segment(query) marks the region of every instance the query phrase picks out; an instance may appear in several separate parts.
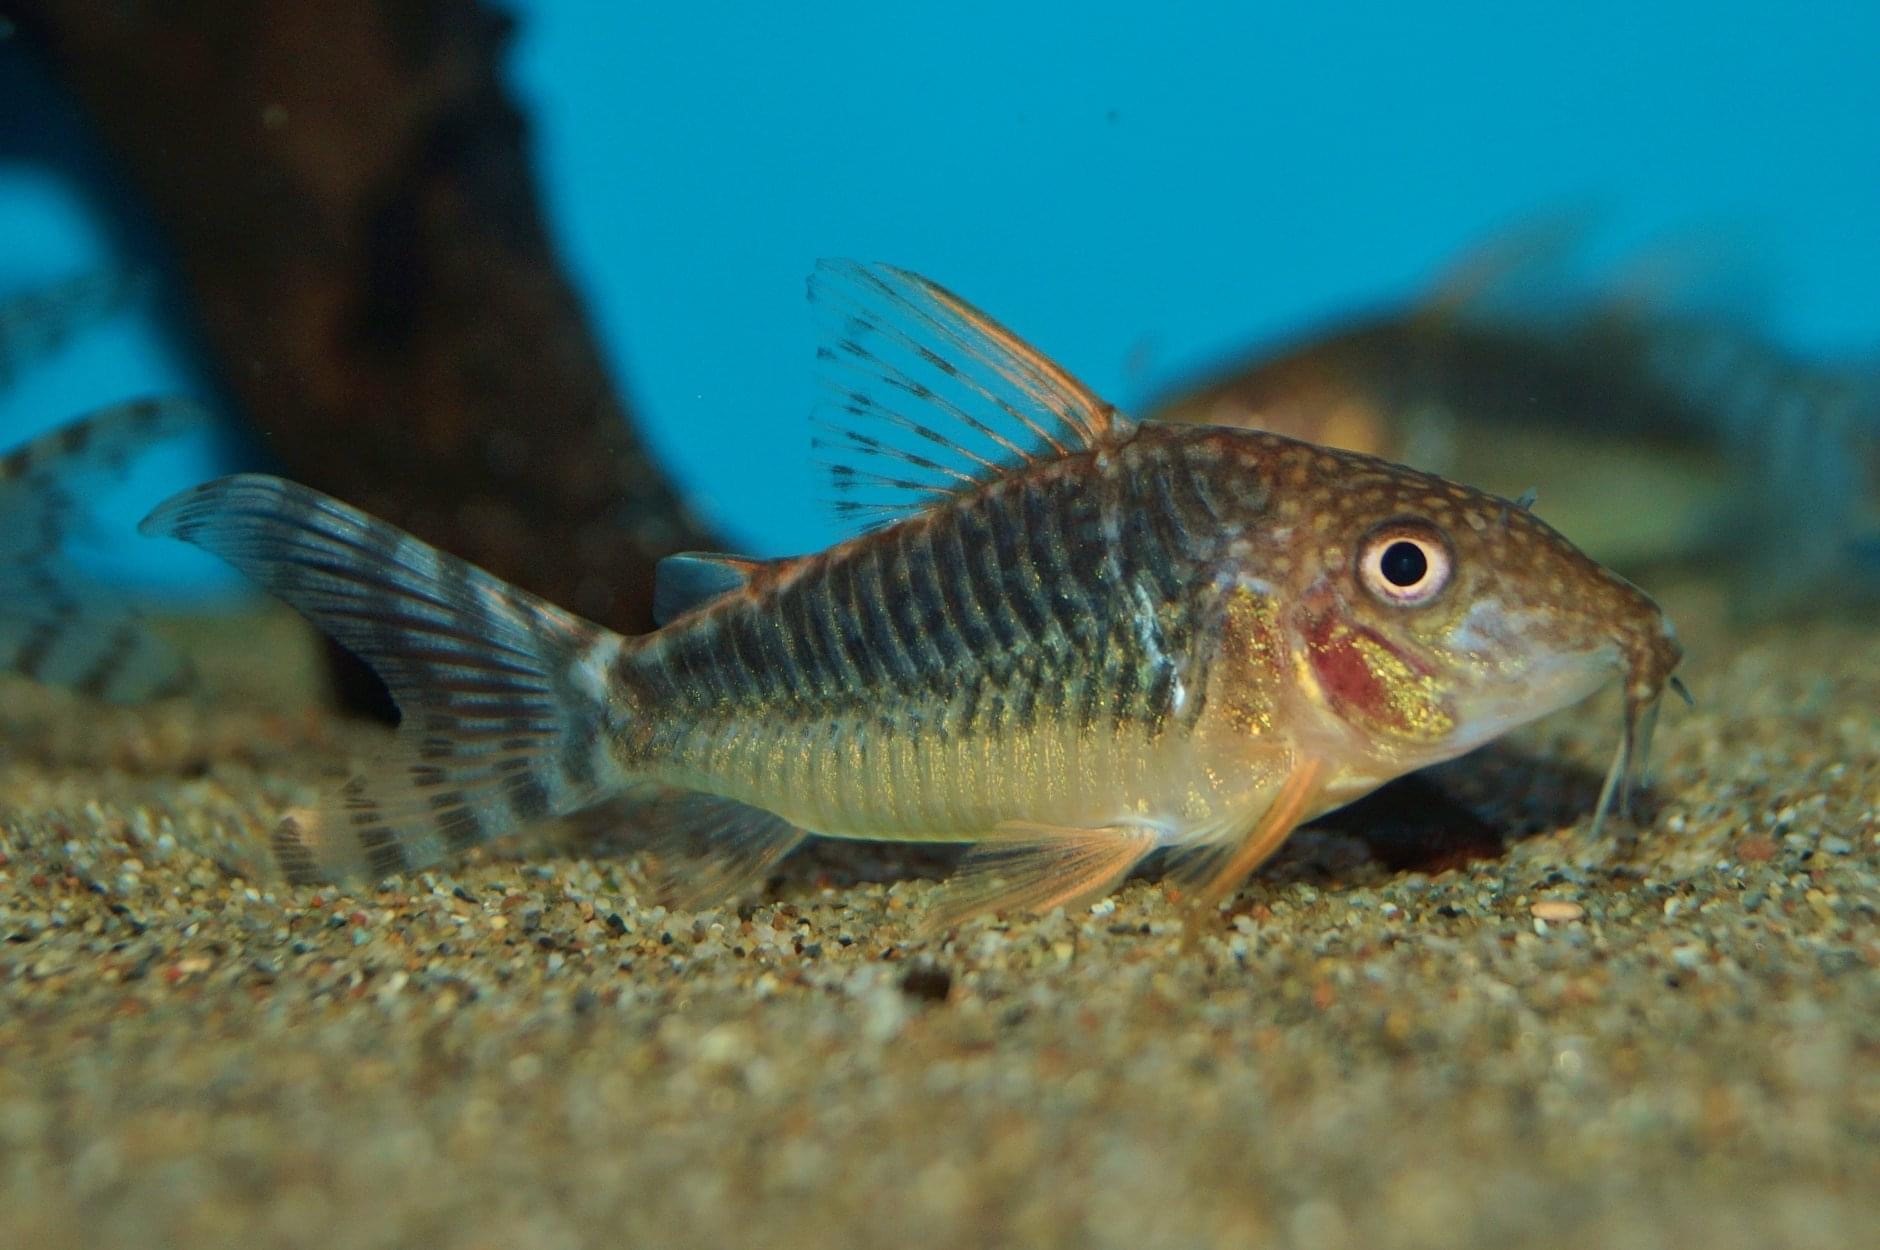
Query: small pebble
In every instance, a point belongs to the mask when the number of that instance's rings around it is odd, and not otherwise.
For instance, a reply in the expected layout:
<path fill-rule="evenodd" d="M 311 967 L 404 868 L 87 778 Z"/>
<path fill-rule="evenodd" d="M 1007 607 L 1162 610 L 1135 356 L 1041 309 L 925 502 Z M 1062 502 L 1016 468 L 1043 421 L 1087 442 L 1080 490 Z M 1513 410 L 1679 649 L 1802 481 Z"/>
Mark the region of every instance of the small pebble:
<path fill-rule="evenodd" d="M 1545 899 L 1533 903 L 1530 908 L 1531 914 L 1537 919 L 1551 923 L 1566 923 L 1581 920 L 1585 914 L 1585 909 L 1579 904 L 1570 900 L 1552 899 Z"/>

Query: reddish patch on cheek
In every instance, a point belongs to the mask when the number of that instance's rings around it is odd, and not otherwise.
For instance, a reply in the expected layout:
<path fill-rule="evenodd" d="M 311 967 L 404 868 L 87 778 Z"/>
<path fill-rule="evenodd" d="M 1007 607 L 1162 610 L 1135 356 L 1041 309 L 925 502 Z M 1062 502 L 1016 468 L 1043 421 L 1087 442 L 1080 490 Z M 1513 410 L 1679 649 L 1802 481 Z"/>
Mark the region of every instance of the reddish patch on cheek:
<path fill-rule="evenodd" d="M 1370 718 L 1386 708 L 1387 689 L 1370 668 L 1349 631 L 1338 626 L 1328 618 L 1320 618 L 1307 629 L 1307 653 L 1320 685 L 1336 711 L 1343 715 L 1355 711 Z"/>
<path fill-rule="evenodd" d="M 1427 675 L 1427 667 L 1374 632 L 1327 615 L 1313 618 L 1305 629 L 1306 649 L 1310 665 L 1333 711 L 1346 721 L 1383 730 L 1406 731 L 1415 727 L 1407 721 L 1404 693 L 1374 669 L 1370 658 L 1383 651 L 1416 675 Z"/>

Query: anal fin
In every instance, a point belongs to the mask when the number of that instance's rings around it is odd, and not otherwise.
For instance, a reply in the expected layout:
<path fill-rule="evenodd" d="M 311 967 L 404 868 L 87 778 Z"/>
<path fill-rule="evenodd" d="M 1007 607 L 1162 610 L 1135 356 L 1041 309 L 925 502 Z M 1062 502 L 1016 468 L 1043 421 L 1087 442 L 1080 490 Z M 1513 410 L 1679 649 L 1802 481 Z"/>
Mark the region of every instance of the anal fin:
<path fill-rule="evenodd" d="M 1002 910 L 1044 914 L 1059 906 L 1069 908 L 1098 899 L 1116 887 L 1130 870 L 1154 849 L 1160 839 L 1156 830 L 1143 826 L 1080 828 L 1009 824 L 1000 827 L 995 840 L 977 846 L 966 856 L 921 927 L 929 934 L 943 932 L 975 916 Z"/>
<path fill-rule="evenodd" d="M 634 802 L 626 817 L 630 825 L 631 845 L 640 850 L 661 904 L 682 910 L 693 911 L 742 898 L 760 890 L 775 867 L 808 837 L 802 830 L 773 813 L 729 799 L 690 791 L 664 791 Z"/>

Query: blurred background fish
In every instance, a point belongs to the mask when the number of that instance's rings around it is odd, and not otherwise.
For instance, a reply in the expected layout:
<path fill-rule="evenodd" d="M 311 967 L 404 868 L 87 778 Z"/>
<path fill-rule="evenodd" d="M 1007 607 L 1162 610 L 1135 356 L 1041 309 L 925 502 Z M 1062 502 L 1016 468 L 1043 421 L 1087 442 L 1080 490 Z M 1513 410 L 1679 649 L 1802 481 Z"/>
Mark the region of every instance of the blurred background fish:
<path fill-rule="evenodd" d="M 84 330 L 123 308 L 146 284 L 134 271 L 107 268 L 81 274 L 60 281 L 0 297 L 0 391 L 8 387 L 28 368 L 58 351 Z"/>
<path fill-rule="evenodd" d="M 92 530 L 87 502 L 100 483 L 123 479 L 147 448 L 207 424 L 207 412 L 180 399 L 147 399 L 114 405 L 0 455 L 0 671 L 74 689 L 109 702 L 130 703 L 182 693 L 194 683 L 188 660 L 156 634 L 120 589 L 96 586 L 68 557 L 68 545 Z"/>
<path fill-rule="evenodd" d="M 1732 602 L 1751 615 L 1872 600 L 1880 584 L 1880 369 L 1839 368 L 1799 358 L 1757 334 L 1747 314 L 1679 287 L 1658 254 L 1589 289 L 1568 275 L 1574 233 L 1554 223 L 1509 235 L 1467 255 L 1419 302 L 1333 324 L 1172 389 L 1147 407 L 1157 419 L 1254 427 L 1386 457 L 1512 498 L 1533 490 L 1550 520 L 1598 559 L 1639 575 L 1674 565 L 1721 574 L 1733 586 Z"/>
<path fill-rule="evenodd" d="M 104 407 L 0 453 L 0 671 L 74 689 L 109 702 L 132 703 L 187 691 L 195 679 L 189 661 L 151 627 L 123 588 L 98 579 L 73 552 L 88 539 L 117 546 L 93 508 L 100 495 L 125 481 L 150 449 L 208 426 L 208 413 L 181 399 L 140 399 Z M 0 391 L 135 300 L 149 284 L 135 268 L 106 266 L 0 298 Z"/>

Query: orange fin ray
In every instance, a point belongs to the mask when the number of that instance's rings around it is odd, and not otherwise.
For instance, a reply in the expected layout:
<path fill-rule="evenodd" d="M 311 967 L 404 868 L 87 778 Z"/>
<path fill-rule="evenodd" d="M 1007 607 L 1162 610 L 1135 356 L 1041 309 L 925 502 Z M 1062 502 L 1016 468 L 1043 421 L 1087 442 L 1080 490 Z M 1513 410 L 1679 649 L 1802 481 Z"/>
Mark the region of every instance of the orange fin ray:
<path fill-rule="evenodd" d="M 1297 761 L 1258 820 L 1242 838 L 1206 843 L 1176 851 L 1164 880 L 1175 886 L 1196 917 L 1211 913 L 1227 900 L 1279 847 L 1302 820 L 1322 790 L 1325 770 L 1321 760 L 1310 758 Z"/>

